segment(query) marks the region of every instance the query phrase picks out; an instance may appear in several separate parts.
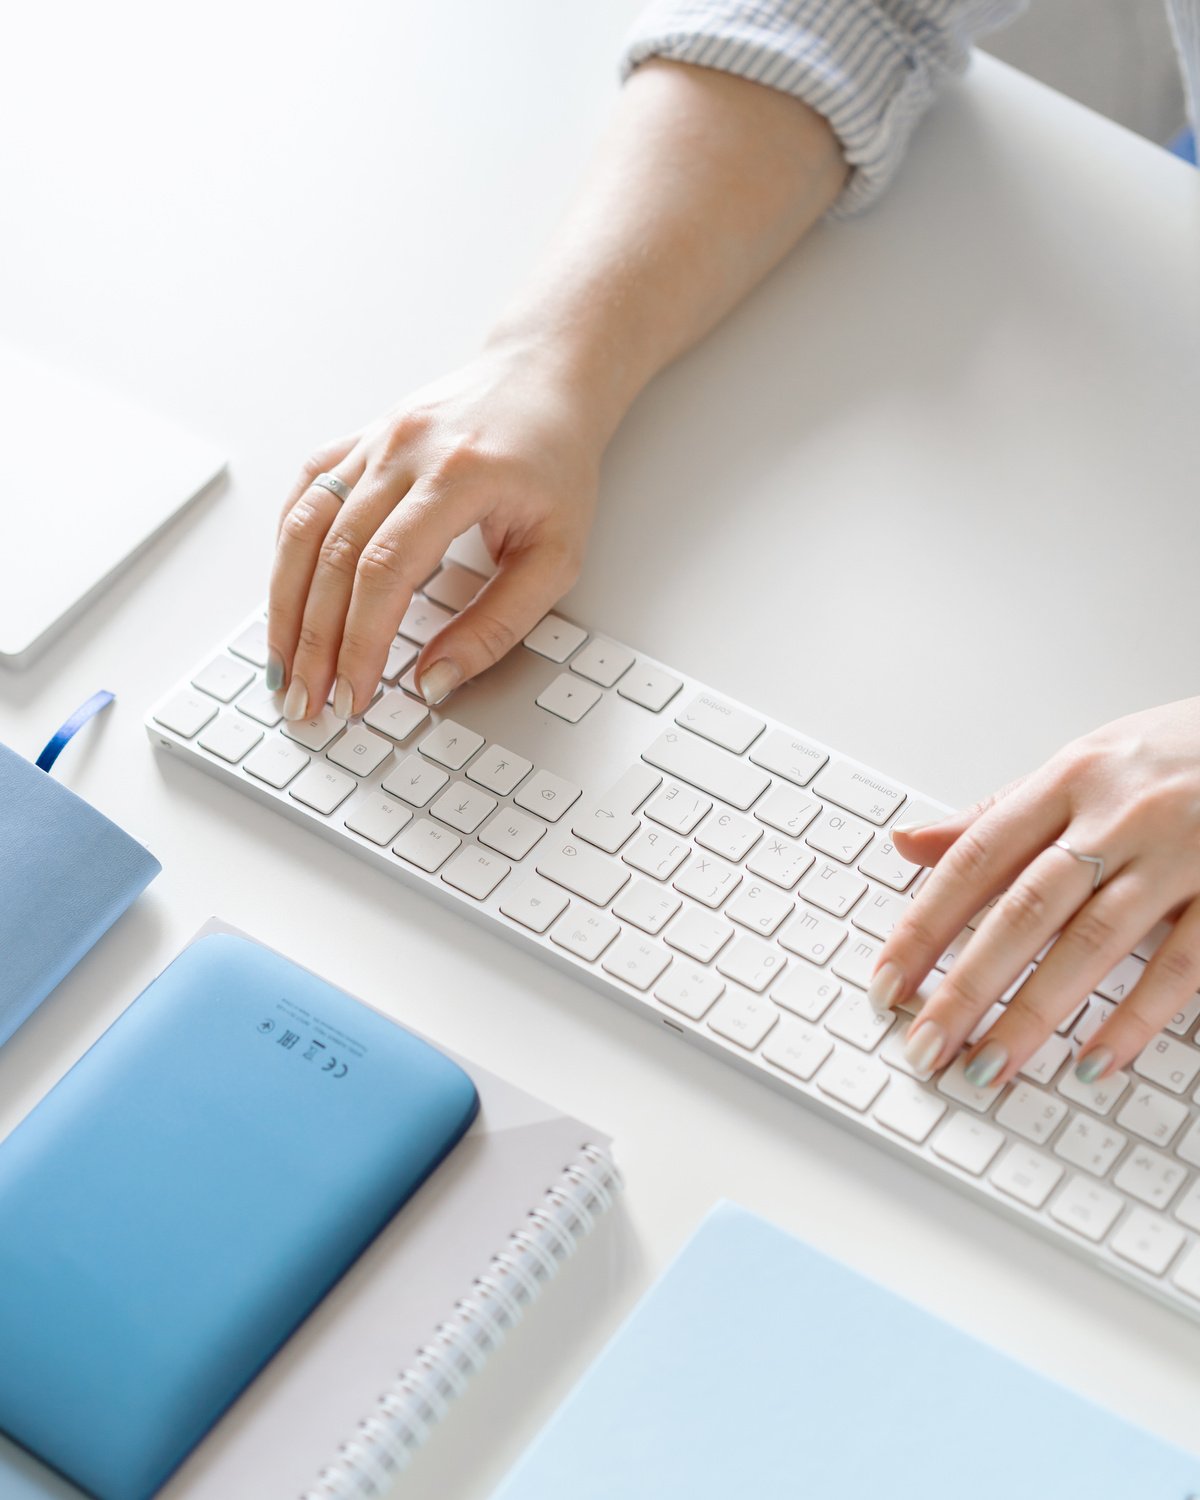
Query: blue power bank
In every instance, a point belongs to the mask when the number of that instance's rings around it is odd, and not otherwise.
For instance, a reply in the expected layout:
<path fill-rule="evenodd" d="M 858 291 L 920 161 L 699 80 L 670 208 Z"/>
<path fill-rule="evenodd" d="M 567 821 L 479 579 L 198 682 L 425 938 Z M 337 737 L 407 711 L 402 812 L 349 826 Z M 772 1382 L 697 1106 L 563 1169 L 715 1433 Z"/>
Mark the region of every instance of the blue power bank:
<path fill-rule="evenodd" d="M 142 994 L 0 1146 L 0 1430 L 100 1500 L 148 1500 L 215 1421 L 463 1135 L 479 1109 L 474 1085 L 458 1066 L 393 1023 L 289 962 L 239 936 L 215 934 L 196 941 Z"/>

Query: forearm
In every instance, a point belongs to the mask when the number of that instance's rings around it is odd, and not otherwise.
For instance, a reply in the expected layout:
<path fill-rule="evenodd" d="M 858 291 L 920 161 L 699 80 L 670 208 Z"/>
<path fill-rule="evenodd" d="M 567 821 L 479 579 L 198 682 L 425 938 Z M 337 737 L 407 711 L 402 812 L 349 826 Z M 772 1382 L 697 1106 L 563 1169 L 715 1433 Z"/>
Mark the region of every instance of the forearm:
<path fill-rule="evenodd" d="M 493 348 L 517 344 L 541 351 L 587 407 L 598 443 L 604 445 L 646 382 L 711 328 L 776 264 L 835 199 L 847 176 L 838 143 L 824 120 L 800 101 L 761 85 L 701 67 L 652 61 L 629 79 L 598 159 L 529 286 L 501 317 L 488 341 Z"/>

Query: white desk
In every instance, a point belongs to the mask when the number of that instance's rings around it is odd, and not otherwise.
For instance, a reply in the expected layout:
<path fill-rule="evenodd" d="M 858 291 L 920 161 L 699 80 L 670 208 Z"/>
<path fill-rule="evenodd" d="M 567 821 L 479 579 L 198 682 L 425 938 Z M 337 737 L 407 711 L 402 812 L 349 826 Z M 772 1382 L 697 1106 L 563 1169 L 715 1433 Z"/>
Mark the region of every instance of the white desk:
<path fill-rule="evenodd" d="M 166 872 L 0 1056 L 0 1130 L 9 1128 L 214 910 L 443 1042 L 614 1132 L 630 1185 L 612 1273 L 582 1260 L 484 1375 L 408 1481 L 409 1496 L 482 1500 L 712 1200 L 734 1196 L 980 1335 L 1178 1441 L 1196 1443 L 1200 1331 L 844 1134 L 475 929 L 384 879 L 192 770 L 154 757 L 139 724 L 144 707 L 264 592 L 275 508 L 303 453 L 465 355 L 557 216 L 614 92 L 615 55 L 634 0 L 603 6 L 371 3 L 263 8 L 222 1 L 186 11 L 120 0 L 102 7 L 24 8 L 0 120 L 0 194 L 8 222 L 0 332 L 154 401 L 227 448 L 233 480 L 164 539 L 26 676 L 0 676 L 0 738 L 28 753 L 99 684 L 118 691 L 119 706 L 63 757 L 64 780 L 153 845 Z M 1200 177 L 1149 146 L 989 61 L 927 121 L 893 195 L 865 220 L 822 229 L 721 331 L 649 391 L 614 445 L 588 569 L 567 605 L 579 616 L 951 801 L 972 798 L 1036 763 L 1067 737 L 1128 709 L 1195 692 L 1200 453 Z"/>

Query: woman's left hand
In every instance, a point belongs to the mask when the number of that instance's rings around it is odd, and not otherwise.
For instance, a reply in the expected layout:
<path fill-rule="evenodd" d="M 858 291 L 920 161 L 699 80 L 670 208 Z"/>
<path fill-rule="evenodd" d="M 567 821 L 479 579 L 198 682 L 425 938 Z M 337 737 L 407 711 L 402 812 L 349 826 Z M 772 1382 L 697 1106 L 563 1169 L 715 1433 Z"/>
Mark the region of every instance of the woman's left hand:
<path fill-rule="evenodd" d="M 1200 987 L 1200 697 L 1121 718 L 1067 745 L 1037 771 L 966 812 L 909 831 L 893 830 L 897 851 L 916 863 L 936 867 L 884 944 L 868 995 L 878 1008 L 891 1007 L 913 995 L 952 940 L 992 898 L 1004 892 L 915 1018 L 905 1044 L 911 1062 L 921 1069 L 942 1067 L 954 1058 L 987 1010 L 1053 939 L 1053 945 L 995 1022 L 967 1053 L 967 1079 L 980 1087 L 1004 1084 L 1161 918 L 1176 922 L 1131 991 L 1086 1043 L 1076 1067 L 1088 1084 L 1128 1064 Z M 1094 889 L 1098 866 L 1080 856 L 1100 856 L 1103 876 Z"/>

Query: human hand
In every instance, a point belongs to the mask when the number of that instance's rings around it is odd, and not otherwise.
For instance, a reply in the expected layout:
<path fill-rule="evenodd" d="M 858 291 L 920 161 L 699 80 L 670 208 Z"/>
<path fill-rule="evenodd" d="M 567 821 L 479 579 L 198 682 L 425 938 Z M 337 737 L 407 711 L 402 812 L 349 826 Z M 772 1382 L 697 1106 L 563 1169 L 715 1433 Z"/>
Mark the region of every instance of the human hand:
<path fill-rule="evenodd" d="M 498 570 L 464 609 L 423 647 L 416 664 L 416 680 L 428 702 L 435 702 L 503 656 L 571 586 L 578 573 L 595 504 L 602 439 L 588 426 L 586 402 L 536 349 L 490 349 L 463 369 L 416 392 L 371 425 L 312 454 L 281 511 L 270 590 L 267 683 L 274 690 L 287 685 L 283 714 L 292 721 L 316 712 L 334 684 L 334 712 L 343 719 L 366 708 L 380 680 L 387 653 L 414 591 L 432 574 L 452 540 L 477 522 Z M 314 481 L 321 472 L 330 472 L 353 489 L 345 503 Z"/>
<path fill-rule="evenodd" d="M 1075 1068 L 1082 1081 L 1091 1083 L 1129 1063 L 1200 987 L 1200 697 L 1121 718 L 1067 745 L 1038 770 L 975 807 L 919 829 L 893 829 L 897 850 L 914 862 L 935 868 L 886 941 L 868 994 L 874 1004 L 885 1009 L 913 995 L 943 951 L 986 902 L 1006 889 L 915 1018 L 905 1046 L 911 1062 L 923 1071 L 950 1063 L 987 1010 L 1053 938 L 1053 945 L 989 1030 L 968 1050 L 967 1079 L 978 1087 L 1002 1086 L 1161 918 L 1175 921 L 1132 990 L 1086 1043 Z M 1102 883 L 1093 891 L 1096 867 L 1077 856 L 1095 854 L 1104 858 Z M 1062 838 L 1076 856 L 1054 845 Z"/>

